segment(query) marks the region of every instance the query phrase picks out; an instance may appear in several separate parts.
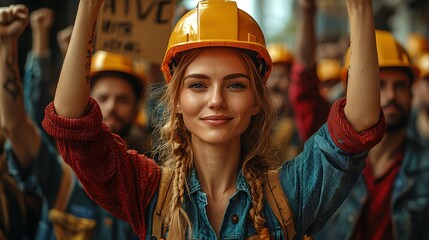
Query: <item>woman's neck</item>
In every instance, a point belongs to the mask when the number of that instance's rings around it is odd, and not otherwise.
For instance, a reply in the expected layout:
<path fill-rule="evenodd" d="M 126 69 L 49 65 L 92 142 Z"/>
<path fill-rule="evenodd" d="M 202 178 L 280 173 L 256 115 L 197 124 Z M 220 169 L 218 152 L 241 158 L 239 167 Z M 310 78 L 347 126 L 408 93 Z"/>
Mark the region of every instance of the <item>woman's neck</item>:
<path fill-rule="evenodd" d="M 216 145 L 203 143 L 197 141 L 193 141 L 194 163 L 202 189 L 207 195 L 207 196 L 215 199 L 221 197 L 226 194 L 231 194 L 235 192 L 235 185 L 239 169 L 241 149 L 239 141 L 237 142 L 220 145 Z"/>

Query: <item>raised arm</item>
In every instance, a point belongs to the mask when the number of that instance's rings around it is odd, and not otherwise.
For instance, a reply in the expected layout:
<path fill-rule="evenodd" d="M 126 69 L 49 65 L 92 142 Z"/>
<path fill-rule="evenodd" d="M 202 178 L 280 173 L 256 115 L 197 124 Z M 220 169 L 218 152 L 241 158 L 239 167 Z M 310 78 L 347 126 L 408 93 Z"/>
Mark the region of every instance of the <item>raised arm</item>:
<path fill-rule="evenodd" d="M 296 60 L 299 64 L 303 64 L 307 68 L 315 65 L 316 63 L 315 59 L 316 45 L 317 43 L 315 33 L 315 23 L 316 5 L 315 0 L 298 0 L 298 14 L 299 16 L 296 39 Z"/>
<path fill-rule="evenodd" d="M 53 23 L 54 19 L 54 13 L 52 9 L 46 8 L 42 8 L 36 10 L 31 13 L 30 18 L 30 24 L 32 31 L 32 50 L 33 54 L 38 55 L 43 55 L 47 54 L 50 50 L 49 43 L 49 33 Z"/>
<path fill-rule="evenodd" d="M 92 48 L 95 38 L 95 32 L 96 20 L 102 4 L 103 0 L 81 0 L 78 9 L 73 32 L 60 75 L 54 99 L 54 106 L 58 115 L 68 118 L 75 118 L 80 117 L 87 107 L 90 91 L 90 71 L 92 52 Z"/>
<path fill-rule="evenodd" d="M 31 120 L 27 116 L 24 107 L 22 88 L 17 58 L 17 44 L 18 38 L 25 28 L 28 22 L 28 9 L 23 5 L 10 5 L 12 6 L 0 8 L 0 119 L 1 127 L 7 139 L 9 139 L 15 154 L 22 168 L 26 168 L 30 166 L 32 162 L 38 153 L 40 146 L 41 139 L 38 130 Z"/>
<path fill-rule="evenodd" d="M 380 86 L 378 64 L 375 39 L 375 34 L 372 9 L 372 0 L 346 0 L 347 7 L 349 15 L 350 27 L 350 63 L 347 90 L 347 102 L 344 109 L 346 117 L 355 130 L 360 132 L 374 126 L 380 120 Z"/>
<path fill-rule="evenodd" d="M 291 82 L 289 89 L 289 97 L 294 113 L 294 117 L 299 134 L 303 143 L 311 136 L 325 123 L 329 113 L 330 105 L 322 96 L 319 89 L 319 79 L 317 78 L 315 54 L 317 41 L 316 40 L 315 28 L 316 0 L 298 0 L 298 24 L 296 38 L 296 61 L 292 67 Z"/>
<path fill-rule="evenodd" d="M 33 11 L 30 15 L 30 24 L 32 32 L 32 48 L 27 57 L 25 66 L 24 81 L 24 98 L 26 110 L 29 115 L 42 130 L 41 125 L 44 115 L 44 110 L 48 103 L 52 101 L 53 97 L 51 90 L 54 83 L 53 79 L 55 70 L 53 70 L 50 56 L 49 35 L 54 19 L 54 11 L 48 8 L 43 8 Z"/>

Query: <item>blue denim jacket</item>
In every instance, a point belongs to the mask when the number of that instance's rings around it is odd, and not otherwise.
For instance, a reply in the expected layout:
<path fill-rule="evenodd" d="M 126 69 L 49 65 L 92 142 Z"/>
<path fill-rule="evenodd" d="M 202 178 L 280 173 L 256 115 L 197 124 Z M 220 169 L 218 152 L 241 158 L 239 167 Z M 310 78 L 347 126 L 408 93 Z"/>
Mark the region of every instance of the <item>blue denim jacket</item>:
<path fill-rule="evenodd" d="M 303 152 L 291 161 L 286 161 L 279 171 L 282 187 L 290 203 L 294 215 L 295 227 L 298 240 L 306 234 L 312 234 L 319 230 L 342 202 L 358 178 L 363 167 L 367 152 L 352 154 L 344 152 L 335 145 L 329 134 L 326 123 L 316 134 L 307 141 Z M 252 225 L 252 220 L 247 216 L 252 205 L 249 187 L 242 173 L 239 173 L 236 184 L 237 190 L 231 197 L 225 211 L 220 233 L 220 239 L 244 239 L 250 236 L 257 234 Z M 216 235 L 208 220 L 205 208 L 208 202 L 205 194 L 202 190 L 195 169 L 191 175 L 189 184 L 190 195 L 183 207 L 189 215 L 193 228 L 193 238 L 202 240 L 209 239 L 216 239 Z M 267 203 L 265 203 L 264 213 L 271 236 L 275 239 L 283 239 L 281 227 Z M 148 226 L 146 239 L 151 239 L 152 217 L 157 198 L 155 195 L 148 208 L 146 219 Z"/>
<path fill-rule="evenodd" d="M 402 165 L 398 174 L 394 182 L 394 186 L 392 192 L 392 201 L 391 203 L 393 227 L 393 235 L 395 240 L 418 239 L 429 239 L 429 148 L 425 147 L 419 143 L 412 140 L 408 140 Z M 351 239 L 356 225 L 367 198 L 367 189 L 363 177 L 360 178 L 350 194 L 338 210 L 329 221 L 321 232 L 314 237 L 317 239 Z"/>

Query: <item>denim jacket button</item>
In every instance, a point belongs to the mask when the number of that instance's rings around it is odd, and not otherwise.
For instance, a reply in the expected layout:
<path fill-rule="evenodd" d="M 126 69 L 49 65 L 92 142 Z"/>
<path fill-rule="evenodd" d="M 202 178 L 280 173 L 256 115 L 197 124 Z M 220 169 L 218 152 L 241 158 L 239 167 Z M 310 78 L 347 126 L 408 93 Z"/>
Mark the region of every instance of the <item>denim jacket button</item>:
<path fill-rule="evenodd" d="M 231 221 L 233 224 L 237 224 L 239 220 L 239 218 L 237 214 L 233 214 L 231 217 Z"/>
<path fill-rule="evenodd" d="M 350 214 L 347 219 L 349 222 L 353 222 L 354 220 L 354 216 L 351 214 Z"/>

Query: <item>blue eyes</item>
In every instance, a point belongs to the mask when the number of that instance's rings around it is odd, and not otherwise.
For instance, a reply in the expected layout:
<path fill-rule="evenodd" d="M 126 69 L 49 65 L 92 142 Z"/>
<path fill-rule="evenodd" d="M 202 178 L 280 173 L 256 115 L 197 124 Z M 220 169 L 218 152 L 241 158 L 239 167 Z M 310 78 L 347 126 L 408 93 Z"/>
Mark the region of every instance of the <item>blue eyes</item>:
<path fill-rule="evenodd" d="M 242 89 L 246 88 L 246 85 L 242 83 L 238 82 L 233 82 L 226 85 L 226 88 L 231 89 Z M 194 82 L 189 84 L 188 83 L 188 88 L 200 89 L 207 88 L 207 85 L 201 82 Z"/>
<path fill-rule="evenodd" d="M 228 88 L 233 88 L 242 89 L 246 87 L 244 84 L 240 83 L 236 82 L 238 83 L 233 83 L 228 85 Z"/>
<path fill-rule="evenodd" d="M 190 88 L 205 88 L 205 85 L 201 83 L 197 82 L 198 83 L 192 83 L 187 86 Z"/>

